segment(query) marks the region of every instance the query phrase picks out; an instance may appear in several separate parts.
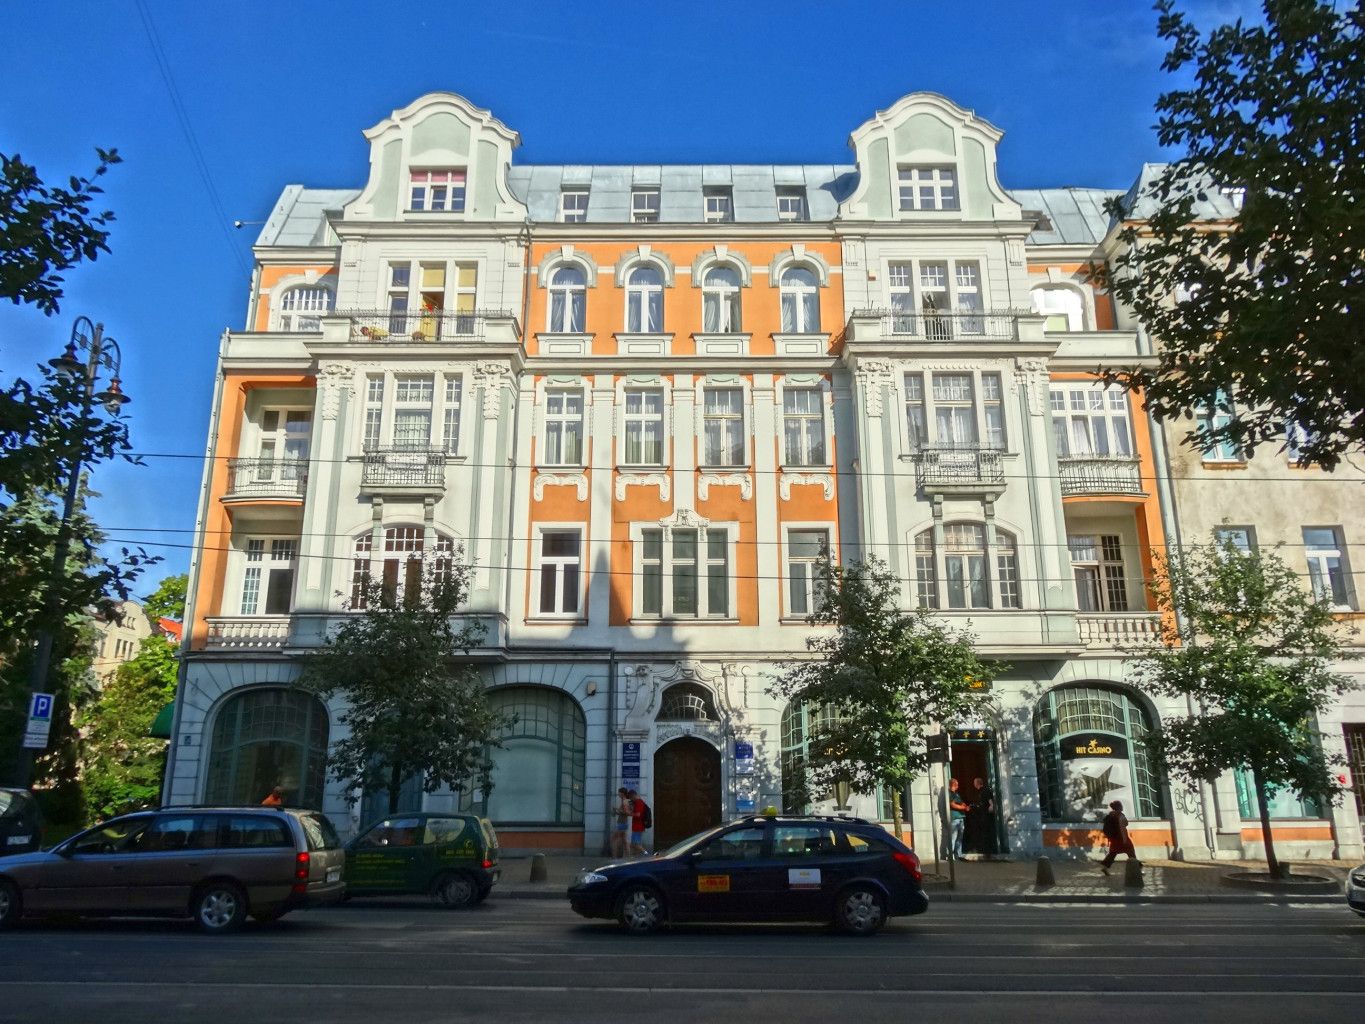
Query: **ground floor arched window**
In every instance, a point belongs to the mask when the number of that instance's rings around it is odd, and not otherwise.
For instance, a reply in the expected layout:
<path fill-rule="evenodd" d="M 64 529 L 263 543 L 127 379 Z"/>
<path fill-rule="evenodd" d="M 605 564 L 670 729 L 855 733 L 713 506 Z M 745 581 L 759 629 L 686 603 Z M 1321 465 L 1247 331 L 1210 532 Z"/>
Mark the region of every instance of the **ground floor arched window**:
<path fill-rule="evenodd" d="M 257 804 L 276 786 L 282 787 L 286 804 L 321 809 L 329 731 L 327 708 L 315 697 L 297 689 L 263 687 L 244 690 L 225 699 L 214 720 L 208 758 L 206 802 L 217 804 Z"/>
<path fill-rule="evenodd" d="M 1129 818 L 1160 818 L 1164 816 L 1163 784 L 1145 742 L 1155 726 L 1147 709 L 1126 691 L 1097 683 L 1054 688 L 1036 705 L 1033 722 L 1042 818 L 1046 822 L 1092 821 L 1102 817 L 1111 801 L 1120 800 Z"/>
<path fill-rule="evenodd" d="M 515 724 L 500 734 L 504 746 L 490 750 L 492 765 L 492 792 L 465 794 L 463 806 L 486 816 L 498 824 L 539 825 L 579 825 L 583 824 L 586 764 L 586 722 L 582 711 L 574 699 L 561 691 L 543 687 L 515 686 L 492 690 L 489 699 L 496 709 L 516 716 Z"/>

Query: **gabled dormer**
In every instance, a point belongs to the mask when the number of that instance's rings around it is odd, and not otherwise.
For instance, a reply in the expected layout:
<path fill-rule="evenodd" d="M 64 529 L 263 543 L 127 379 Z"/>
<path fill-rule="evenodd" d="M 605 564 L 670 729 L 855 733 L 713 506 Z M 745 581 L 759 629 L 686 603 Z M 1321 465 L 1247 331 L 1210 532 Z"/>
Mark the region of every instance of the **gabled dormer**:
<path fill-rule="evenodd" d="M 512 150 L 520 144 L 520 137 L 491 114 L 453 92 L 428 93 L 363 133 L 371 145 L 370 176 L 362 193 L 345 208 L 344 221 L 522 221 L 528 212 L 507 186 Z"/>
<path fill-rule="evenodd" d="M 1019 220 L 1022 210 L 999 185 L 996 168 L 996 146 L 1003 132 L 939 94 L 918 91 L 904 97 L 856 129 L 850 137 L 859 172 L 859 181 L 852 195 L 840 205 L 840 214 L 843 219 L 886 221 L 970 221 Z"/>

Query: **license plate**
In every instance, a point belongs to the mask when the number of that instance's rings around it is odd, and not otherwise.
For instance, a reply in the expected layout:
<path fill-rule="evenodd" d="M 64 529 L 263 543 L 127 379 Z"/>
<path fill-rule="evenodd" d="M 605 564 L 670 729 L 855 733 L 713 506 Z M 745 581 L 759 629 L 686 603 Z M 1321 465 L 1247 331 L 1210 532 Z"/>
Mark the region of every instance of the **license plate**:
<path fill-rule="evenodd" d="M 26 844 L 30 842 L 32 837 L 29 835 L 25 835 L 21 836 L 10 836 L 7 841 L 8 845 L 14 846 Z"/>
<path fill-rule="evenodd" d="M 326 880 L 328 883 L 332 883 L 340 881 L 341 875 L 341 869 L 339 868 L 332 868 L 327 870 L 326 876 Z"/>

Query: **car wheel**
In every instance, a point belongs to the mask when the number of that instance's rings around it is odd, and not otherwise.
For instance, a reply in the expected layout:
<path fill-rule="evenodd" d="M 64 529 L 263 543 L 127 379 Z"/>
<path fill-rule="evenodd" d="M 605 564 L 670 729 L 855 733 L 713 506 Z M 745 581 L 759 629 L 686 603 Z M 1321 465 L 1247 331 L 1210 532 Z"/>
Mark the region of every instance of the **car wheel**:
<path fill-rule="evenodd" d="M 478 888 L 470 876 L 460 873 L 441 875 L 433 888 L 434 895 L 444 906 L 454 909 L 468 908 L 478 902 Z"/>
<path fill-rule="evenodd" d="M 192 901 L 191 910 L 197 926 L 204 932 L 218 934 L 230 932 L 240 927 L 247 915 L 248 909 L 245 894 L 238 886 L 230 882 L 211 882 L 199 889 Z"/>
<path fill-rule="evenodd" d="M 654 931 L 663 924 L 665 917 L 663 902 L 658 892 L 650 886 L 636 885 L 627 888 L 618 899 L 617 908 L 617 918 L 622 927 L 633 934 L 646 934 Z"/>
<path fill-rule="evenodd" d="M 12 927 L 20 917 L 22 912 L 21 898 L 17 886 L 7 880 L 0 880 L 0 930 Z"/>
<path fill-rule="evenodd" d="M 870 935 L 876 933 L 886 921 L 885 902 L 880 893 L 868 886 L 855 886 L 841 892 L 836 905 L 836 925 L 845 933 L 856 935 Z"/>

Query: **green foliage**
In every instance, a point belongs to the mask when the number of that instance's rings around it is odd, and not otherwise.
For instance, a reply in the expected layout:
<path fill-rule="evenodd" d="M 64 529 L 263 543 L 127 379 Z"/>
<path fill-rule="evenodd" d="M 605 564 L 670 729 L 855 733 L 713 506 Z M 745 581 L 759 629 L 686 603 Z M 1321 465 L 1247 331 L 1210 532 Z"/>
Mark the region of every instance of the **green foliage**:
<path fill-rule="evenodd" d="M 1228 769 L 1251 771 L 1262 813 L 1264 839 L 1272 870 L 1278 870 L 1266 809 L 1268 796 L 1284 788 L 1326 800 L 1339 791 L 1316 725 L 1317 714 L 1331 707 L 1351 683 L 1330 668 L 1342 656 L 1340 630 L 1326 603 L 1315 600 L 1292 569 L 1275 552 L 1247 553 L 1230 545 L 1196 547 L 1176 561 L 1159 558 L 1153 584 L 1160 608 L 1167 616 L 1160 645 L 1134 651 L 1134 679 L 1153 693 L 1190 699 L 1198 713 L 1169 719 L 1151 743 L 1172 773 L 1188 781 L 1213 780 Z"/>
<path fill-rule="evenodd" d="M 185 612 L 187 583 L 187 573 L 164 578 L 155 591 L 142 600 L 144 613 L 154 628 L 161 618 L 167 618 L 178 622 L 183 620 Z"/>
<path fill-rule="evenodd" d="M 331 774 L 353 791 L 388 791 L 390 812 L 395 811 L 403 779 L 420 775 L 427 793 L 442 787 L 491 790 L 489 748 L 502 745 L 497 736 L 514 721 L 493 709 L 480 675 L 468 660 L 469 651 L 481 641 L 485 629 L 477 620 L 456 618 L 468 592 L 471 568 L 459 561 L 460 554 L 424 572 L 419 594 L 400 601 L 388 588 L 371 579 L 364 582 L 360 611 L 353 611 L 323 646 L 305 657 L 299 685 L 325 698 L 341 697 L 346 705 L 338 720 L 350 734 L 333 745 L 328 759 Z"/>
<path fill-rule="evenodd" d="M 166 741 L 149 737 L 150 726 L 158 713 L 174 697 L 177 670 L 176 649 L 165 637 L 153 635 L 142 640 L 137 656 L 120 666 L 95 700 L 80 713 L 79 720 L 84 739 L 82 780 L 88 820 L 99 820 L 158 802 L 165 759 Z"/>
<path fill-rule="evenodd" d="M 95 181 L 121 160 L 116 150 L 96 149 L 99 164 L 90 177 L 69 177 L 66 187 L 45 184 L 33 166 L 24 163 L 19 155 L 9 156 L 0 153 L 0 299 L 8 299 L 16 304 L 33 303 L 47 315 L 58 313 L 64 280 L 60 273 L 84 260 L 95 261 L 101 252 L 109 252 L 107 225 L 115 219 L 112 211 L 92 212 L 92 200 L 103 191 Z"/>
<path fill-rule="evenodd" d="M 1189 86 L 1164 93 L 1157 102 L 1159 142 L 1186 154 L 1161 173 L 1135 213 L 1123 199 L 1110 204 L 1110 213 L 1128 219 L 1108 285 L 1160 342 L 1160 365 L 1123 374 L 1122 383 L 1140 389 L 1157 418 L 1172 418 L 1223 392 L 1236 398 L 1232 421 L 1224 426 L 1200 425 L 1186 435 L 1200 449 L 1226 439 L 1247 450 L 1262 442 L 1283 442 L 1286 419 L 1307 430 L 1303 459 L 1330 468 L 1347 452 L 1365 447 L 1365 350 L 1359 345 L 1359 312 L 1365 305 L 1361 255 L 1365 250 L 1365 163 L 1360 152 L 1365 133 L 1365 62 L 1361 58 L 1365 17 L 1360 5 L 1298 0 L 1264 0 L 1265 25 L 1225 24 L 1202 36 L 1171 0 L 1159 0 L 1159 35 L 1170 44 L 1163 69 L 1194 77 Z M 1212 225 L 1195 217 L 1195 203 L 1222 189 L 1245 189 L 1244 204 L 1234 221 Z M 1187 298 L 1171 301 L 1184 288 L 1192 289 Z"/>
<path fill-rule="evenodd" d="M 809 791 L 825 791 L 837 781 L 847 781 L 854 792 L 872 793 L 880 786 L 897 795 L 927 767 L 927 753 L 919 740 L 928 726 L 949 724 L 980 714 L 982 699 L 973 683 L 992 680 L 1000 666 L 979 660 L 975 653 L 972 633 L 946 628 L 929 608 L 901 611 L 901 581 L 879 560 L 836 565 L 826 557 L 818 565 L 818 608 L 807 619 L 808 625 L 827 628 L 806 639 L 811 658 L 792 661 L 770 689 L 772 695 L 825 710 L 810 736 L 810 759 L 805 767 Z M 899 798 L 892 800 L 899 829 Z"/>

